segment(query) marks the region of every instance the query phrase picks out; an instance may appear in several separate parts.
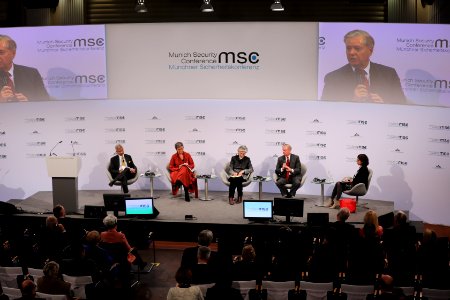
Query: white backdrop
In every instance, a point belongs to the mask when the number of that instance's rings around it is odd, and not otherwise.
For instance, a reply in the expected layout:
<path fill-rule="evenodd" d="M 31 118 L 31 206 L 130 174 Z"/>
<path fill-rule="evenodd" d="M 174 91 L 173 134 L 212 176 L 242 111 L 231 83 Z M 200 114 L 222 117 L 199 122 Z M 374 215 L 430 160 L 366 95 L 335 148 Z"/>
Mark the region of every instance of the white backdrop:
<path fill-rule="evenodd" d="M 291 143 L 294 151 L 308 167 L 308 181 L 299 193 L 319 195 L 320 187 L 310 183 L 313 178 L 330 176 L 336 179 L 353 175 L 356 170 L 355 157 L 360 153 L 367 153 L 374 176 L 367 198 L 394 201 L 396 209 L 410 210 L 414 218 L 433 223 L 450 225 L 448 216 L 450 212 L 448 203 L 450 170 L 448 146 L 450 138 L 449 110 L 443 108 L 344 103 L 328 103 L 315 101 L 221 100 L 166 100 L 109 100 L 32 103 L 10 103 L 2 105 L 0 128 L 1 161 L 0 178 L 0 200 L 25 197 L 41 190 L 51 190 L 51 181 L 46 172 L 45 157 L 58 141 L 64 140 L 54 151 L 58 155 L 72 155 L 72 141 L 76 154 L 82 158 L 82 166 L 79 177 L 79 189 L 84 190 L 107 189 L 106 166 L 114 151 L 114 143 L 123 143 L 127 153 L 131 154 L 142 172 L 149 168 L 163 170 L 174 151 L 174 142 L 183 141 L 186 150 L 192 154 L 199 173 L 209 173 L 213 167 L 217 174 L 241 143 L 247 145 L 257 175 L 266 175 L 268 171 L 273 172 L 277 155 L 281 154 L 281 143 Z M 169 189 L 169 183 L 165 177 L 155 180 L 155 189 Z M 227 190 L 221 181 L 216 179 L 210 183 L 211 190 Z M 133 189 L 149 189 L 148 179 L 140 179 Z M 276 187 L 272 182 L 264 185 L 264 191 L 276 192 Z M 245 191 L 257 191 L 257 184 L 251 184 Z M 329 185 L 327 194 L 332 193 Z"/>

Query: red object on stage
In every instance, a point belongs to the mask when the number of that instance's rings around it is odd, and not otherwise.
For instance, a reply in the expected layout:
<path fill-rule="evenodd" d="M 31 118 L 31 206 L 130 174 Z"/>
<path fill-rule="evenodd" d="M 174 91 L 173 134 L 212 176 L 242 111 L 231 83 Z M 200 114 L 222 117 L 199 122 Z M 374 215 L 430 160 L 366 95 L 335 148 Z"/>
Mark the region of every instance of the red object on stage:
<path fill-rule="evenodd" d="M 350 213 L 355 213 L 356 211 L 356 201 L 355 199 L 345 198 L 341 198 L 340 201 L 340 206 L 341 208 L 345 207 L 349 209 Z"/>

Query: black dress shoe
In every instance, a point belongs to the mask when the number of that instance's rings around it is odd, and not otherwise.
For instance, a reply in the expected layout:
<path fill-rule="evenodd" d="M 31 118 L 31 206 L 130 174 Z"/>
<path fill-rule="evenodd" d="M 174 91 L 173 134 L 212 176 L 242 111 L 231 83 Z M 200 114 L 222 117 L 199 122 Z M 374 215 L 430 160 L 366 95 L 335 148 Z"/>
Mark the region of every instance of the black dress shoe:
<path fill-rule="evenodd" d="M 108 185 L 111 187 L 114 185 L 114 181 L 110 181 Z"/>
<path fill-rule="evenodd" d="M 286 196 L 286 198 L 292 198 L 292 195 L 289 193 L 287 193 Z"/>

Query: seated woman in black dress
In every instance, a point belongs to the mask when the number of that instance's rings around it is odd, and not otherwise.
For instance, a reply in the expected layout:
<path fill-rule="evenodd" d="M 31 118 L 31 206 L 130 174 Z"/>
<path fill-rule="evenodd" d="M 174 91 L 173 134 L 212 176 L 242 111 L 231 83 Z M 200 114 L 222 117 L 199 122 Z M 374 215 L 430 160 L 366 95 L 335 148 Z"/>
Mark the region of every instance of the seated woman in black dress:
<path fill-rule="evenodd" d="M 341 197 L 343 191 L 350 190 L 354 186 L 359 183 L 364 183 L 367 190 L 368 184 L 369 171 L 367 166 L 369 165 L 369 158 L 364 154 L 359 154 L 356 161 L 359 167 L 358 171 L 356 173 L 353 178 L 347 177 L 341 181 L 336 183 L 333 190 L 331 197 L 331 201 L 326 205 L 331 208 L 335 208 L 339 206 L 339 200 Z"/>
<path fill-rule="evenodd" d="M 234 195 L 235 195 L 235 191 L 237 188 L 238 198 L 236 204 L 242 202 L 243 192 L 243 187 L 242 185 L 248 178 L 253 171 L 253 169 L 250 158 L 246 156 L 248 149 L 246 146 L 242 145 L 238 149 L 238 154 L 231 158 L 229 170 L 227 170 L 228 176 L 228 181 L 230 182 L 229 191 L 229 204 L 234 206 L 235 202 Z"/>

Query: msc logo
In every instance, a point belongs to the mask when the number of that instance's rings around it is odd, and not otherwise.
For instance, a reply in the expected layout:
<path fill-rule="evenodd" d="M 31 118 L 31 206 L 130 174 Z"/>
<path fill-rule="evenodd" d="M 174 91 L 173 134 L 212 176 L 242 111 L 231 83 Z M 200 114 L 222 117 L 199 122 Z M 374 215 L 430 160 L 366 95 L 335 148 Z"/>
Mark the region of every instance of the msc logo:
<path fill-rule="evenodd" d="M 164 140 L 146 140 L 146 143 L 149 144 L 165 144 L 166 141 Z"/>
<path fill-rule="evenodd" d="M 105 120 L 110 121 L 114 121 L 118 120 L 121 121 L 126 119 L 125 116 L 121 115 L 116 115 L 118 116 L 111 116 L 105 117 Z"/>
<path fill-rule="evenodd" d="M 395 165 L 406 166 L 408 165 L 408 162 L 406 161 L 395 160 L 393 161 L 389 161 L 390 166 L 391 165 Z"/>
<path fill-rule="evenodd" d="M 429 155 L 433 156 L 446 157 L 450 157 L 450 152 L 442 151 L 429 151 Z"/>
<path fill-rule="evenodd" d="M 315 148 L 319 148 L 323 149 L 327 147 L 327 144 L 325 143 L 310 143 L 306 145 L 308 146 L 306 147 Z"/>
<path fill-rule="evenodd" d="M 206 120 L 206 116 L 202 115 L 198 115 L 196 116 L 187 116 L 186 115 L 185 120 Z"/>
<path fill-rule="evenodd" d="M 77 116 L 75 117 L 68 117 L 67 116 L 66 121 L 85 121 L 86 118 L 83 116 Z"/>
<path fill-rule="evenodd" d="M 0 135 L 6 135 L 6 131 L 0 131 Z"/>
<path fill-rule="evenodd" d="M 68 153 L 68 155 L 81 156 L 87 156 L 87 153 L 85 152 L 76 152 L 74 153 Z"/>
<path fill-rule="evenodd" d="M 438 169 L 439 170 L 444 168 L 442 166 L 438 164 L 438 165 L 435 166 L 434 169 Z"/>
<path fill-rule="evenodd" d="M 307 131 L 307 134 L 310 135 L 325 136 L 326 136 L 327 132 L 322 130 L 319 130 L 315 131 Z"/>
<path fill-rule="evenodd" d="M 322 123 L 319 119 L 318 119 L 317 118 L 313 120 L 312 119 L 311 123 L 317 123 L 315 124 Z"/>
<path fill-rule="evenodd" d="M 32 134 L 40 134 L 39 131 L 35 130 L 30 133 Z"/>
<path fill-rule="evenodd" d="M 26 122 L 34 123 L 35 122 L 45 122 L 45 118 L 43 117 L 35 117 L 37 118 L 32 118 L 26 119 Z"/>
<path fill-rule="evenodd" d="M 157 116 L 154 116 L 150 119 L 153 120 L 160 120 Z"/>
<path fill-rule="evenodd" d="M 251 52 L 248 54 L 245 52 L 237 52 L 239 53 L 231 52 L 220 52 L 218 58 L 218 62 L 221 63 L 229 63 L 236 64 L 234 63 L 244 64 L 248 62 L 252 64 L 257 64 L 259 61 L 259 53 L 255 52 Z"/>
<path fill-rule="evenodd" d="M 395 148 L 397 149 L 392 150 L 392 152 L 397 153 L 402 153 L 404 152 L 399 149 L 399 148 Z"/>
<path fill-rule="evenodd" d="M 230 121 L 245 121 L 246 119 L 246 117 L 244 116 L 238 116 L 234 117 L 225 117 L 225 120 Z"/>
<path fill-rule="evenodd" d="M 187 140 L 186 143 L 189 144 L 206 144 L 206 140 L 200 139 L 196 139 L 198 140 Z"/>
<path fill-rule="evenodd" d="M 348 124 L 357 125 L 367 125 L 368 123 L 368 121 L 366 120 L 350 120 L 349 119 Z"/>
<path fill-rule="evenodd" d="M 286 122 L 287 118 L 285 117 L 266 117 L 266 121 L 271 122 Z"/>
<path fill-rule="evenodd" d="M 100 83 L 102 84 L 106 82 L 106 76 L 102 74 L 98 75 L 91 74 L 89 75 L 78 75 L 74 77 L 74 81 L 76 84 L 95 83 Z"/>
<path fill-rule="evenodd" d="M 87 132 L 87 130 L 82 128 L 79 128 L 75 129 L 67 129 L 66 131 L 67 133 L 82 134 Z"/>
<path fill-rule="evenodd" d="M 0 154 L 0 159 L 6 159 L 7 157 L 7 155 L 2 154 L 1 156 Z"/>
<path fill-rule="evenodd" d="M 309 159 L 312 160 L 326 160 L 327 158 L 326 156 L 322 155 L 315 155 L 311 154 L 313 155 L 309 155 Z"/>
<path fill-rule="evenodd" d="M 266 142 L 266 145 L 269 146 L 282 146 L 286 143 L 283 141 L 276 141 L 274 142 Z"/>
<path fill-rule="evenodd" d="M 146 128 L 145 131 L 148 132 L 165 132 L 165 128 Z"/>
<path fill-rule="evenodd" d="M 46 154 L 44 153 L 29 153 L 25 155 L 29 158 L 39 158 L 46 157 Z"/>
<path fill-rule="evenodd" d="M 199 129 L 195 128 L 194 128 L 189 132 L 200 132 Z"/>
<path fill-rule="evenodd" d="M 436 39 L 435 43 L 434 44 L 435 48 L 447 48 L 449 47 L 449 43 L 447 39 Z"/>
<path fill-rule="evenodd" d="M 108 128 L 104 130 L 106 131 L 104 132 L 126 132 L 126 128 Z"/>
<path fill-rule="evenodd" d="M 286 134 L 286 130 L 284 129 L 266 129 L 266 134 Z"/>
<path fill-rule="evenodd" d="M 431 138 L 429 139 L 431 143 L 443 143 L 448 144 L 450 143 L 450 139 L 442 138 Z"/>
<path fill-rule="evenodd" d="M 164 151 L 157 151 L 153 152 L 148 152 L 146 153 L 150 156 L 165 156 L 166 154 L 166 152 Z"/>
<path fill-rule="evenodd" d="M 206 154 L 206 152 L 195 152 L 191 154 L 194 156 L 205 156 Z"/>
<path fill-rule="evenodd" d="M 0 143 L 0 147 L 6 147 L 7 146 L 6 143 Z"/>
<path fill-rule="evenodd" d="M 246 129 L 244 128 L 237 128 L 233 129 L 227 129 L 225 130 L 229 133 L 245 133 L 246 131 Z"/>
<path fill-rule="evenodd" d="M 391 127 L 397 127 L 404 128 L 408 128 L 409 124 L 406 122 L 390 122 L 388 126 Z"/>
<path fill-rule="evenodd" d="M 367 150 L 367 146 L 365 145 L 349 145 L 348 144 L 347 149 L 352 150 Z"/>
<path fill-rule="evenodd" d="M 389 135 L 388 138 L 390 139 L 404 141 L 408 140 L 409 138 L 408 136 L 400 135 Z"/>
<path fill-rule="evenodd" d="M 96 38 L 98 39 L 92 38 L 86 38 L 88 39 L 82 38 L 78 38 L 80 39 L 74 39 L 73 44 L 74 47 L 86 47 L 103 46 L 105 45 L 105 41 L 104 38 Z"/>
<path fill-rule="evenodd" d="M 432 130 L 450 130 L 450 125 L 429 125 L 429 128 Z"/>
<path fill-rule="evenodd" d="M 46 142 L 42 141 L 37 141 L 39 142 L 29 142 L 28 141 L 27 146 L 46 146 Z"/>
<path fill-rule="evenodd" d="M 125 139 L 117 139 L 119 140 L 115 140 L 115 144 L 125 144 L 126 143 Z"/>

